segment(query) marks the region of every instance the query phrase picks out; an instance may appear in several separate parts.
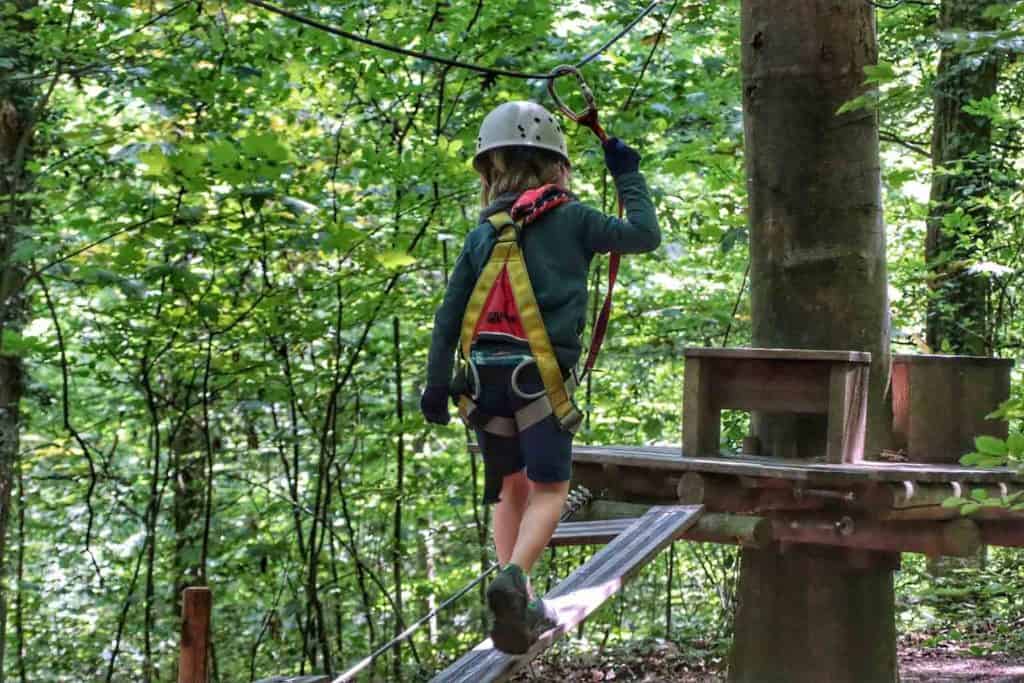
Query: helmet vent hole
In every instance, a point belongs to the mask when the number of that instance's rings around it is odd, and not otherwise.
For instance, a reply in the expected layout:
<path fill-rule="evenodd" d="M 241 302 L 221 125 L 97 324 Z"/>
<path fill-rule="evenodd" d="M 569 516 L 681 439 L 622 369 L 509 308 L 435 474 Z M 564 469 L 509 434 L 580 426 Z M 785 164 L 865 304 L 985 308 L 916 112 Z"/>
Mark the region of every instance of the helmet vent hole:
<path fill-rule="evenodd" d="M 537 135 L 535 136 L 537 141 L 541 141 L 541 136 L 539 135 Z"/>
<path fill-rule="evenodd" d="M 541 123 L 541 119 L 537 117 L 534 117 L 534 122 L 537 123 Z"/>

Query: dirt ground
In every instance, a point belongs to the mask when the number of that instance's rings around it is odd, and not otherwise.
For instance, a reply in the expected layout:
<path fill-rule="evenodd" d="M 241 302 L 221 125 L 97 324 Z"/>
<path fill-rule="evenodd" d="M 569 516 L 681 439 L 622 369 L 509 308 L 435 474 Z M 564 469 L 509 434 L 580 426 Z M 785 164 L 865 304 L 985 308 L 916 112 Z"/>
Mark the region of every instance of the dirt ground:
<path fill-rule="evenodd" d="M 599 683 L 604 681 L 647 683 L 716 683 L 725 679 L 719 671 L 711 670 L 686 659 L 672 643 L 663 643 L 646 652 L 630 657 L 619 656 L 614 659 L 603 659 L 594 657 L 566 658 L 551 657 L 539 660 L 531 668 L 513 679 L 520 682 Z M 966 648 L 955 646 L 932 648 L 905 646 L 900 648 L 901 683 L 958 683 L 966 681 L 979 681 L 1005 683 L 1024 680 L 1024 657 L 1013 658 L 1002 655 L 973 656 Z"/>

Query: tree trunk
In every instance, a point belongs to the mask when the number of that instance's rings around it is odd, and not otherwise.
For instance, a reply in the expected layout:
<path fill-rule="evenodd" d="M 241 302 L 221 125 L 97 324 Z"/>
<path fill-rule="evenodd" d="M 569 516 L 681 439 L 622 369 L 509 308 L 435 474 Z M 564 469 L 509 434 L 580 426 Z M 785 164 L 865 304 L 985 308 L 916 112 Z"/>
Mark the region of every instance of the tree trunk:
<path fill-rule="evenodd" d="M 978 256 L 978 245 L 989 242 L 992 231 L 987 208 L 978 200 L 989 194 L 991 183 L 991 122 L 988 117 L 969 114 L 963 108 L 971 102 L 993 96 L 996 91 L 999 59 L 992 53 L 964 55 L 952 45 L 946 45 L 941 52 L 935 81 L 932 141 L 932 178 L 926 242 L 926 259 L 931 271 L 932 296 L 928 300 L 926 335 L 927 344 L 934 350 L 966 355 L 989 356 L 993 351 L 987 309 L 990 281 L 985 273 L 972 273 L 969 268 Z M 943 0 L 940 9 L 938 30 L 992 30 L 994 22 L 983 17 L 984 10 L 993 3 L 989 0 Z M 984 567 L 987 552 L 984 546 L 971 558 L 929 558 L 929 572 L 934 576 L 941 576 L 958 567 Z M 946 219 L 947 215 L 957 216 L 956 209 L 961 209 L 968 221 Z"/>
<path fill-rule="evenodd" d="M 875 24 L 871 4 L 844 0 L 743 0 L 742 35 L 746 162 L 750 208 L 753 341 L 756 346 L 870 351 L 872 359 L 866 456 L 871 458 L 887 440 L 890 417 L 885 397 L 888 375 L 888 318 L 885 240 L 880 197 L 877 120 L 873 112 L 862 110 L 836 116 L 839 106 L 863 92 L 863 66 L 876 62 Z M 893 580 L 890 569 L 855 570 L 830 549 L 743 550 L 735 631 L 729 674 L 731 681 L 858 682 L 897 680 Z M 825 424 L 822 418 L 754 415 L 754 427 L 768 455 L 811 458 L 824 453 Z"/>
<path fill-rule="evenodd" d="M 989 194 L 990 184 L 991 121 L 988 117 L 969 114 L 963 108 L 971 102 L 993 96 L 997 86 L 998 60 L 993 52 L 965 55 L 950 44 L 942 49 L 936 75 L 932 143 L 933 170 L 926 244 L 926 258 L 932 273 L 932 296 L 929 300 L 927 316 L 927 343 L 932 349 L 970 355 L 991 355 L 992 347 L 987 320 L 988 277 L 983 273 L 972 273 L 969 268 L 978 255 L 978 245 L 989 241 L 991 231 L 986 208 L 977 200 Z M 992 21 L 982 16 L 992 0 L 942 0 L 938 30 L 992 30 Z M 963 218 L 954 212 L 963 210 Z"/>
<path fill-rule="evenodd" d="M 4 659 L 6 640 L 8 590 L 6 546 L 10 518 L 13 477 L 17 464 L 21 423 L 20 403 L 25 383 L 24 367 L 17 349 L 10 348 L 9 340 L 18 338 L 25 324 L 27 308 L 25 266 L 14 259 L 18 246 L 25 240 L 30 240 L 30 195 L 33 181 L 26 164 L 33 151 L 33 135 L 36 119 L 44 107 L 33 80 L 9 77 L 16 73 L 20 75 L 33 73 L 35 59 L 28 43 L 0 46 L 0 128 L 0 680 L 5 680 Z M 30 9 L 34 2 L 19 1 L 5 4 L 4 8 L 19 11 Z M 34 28 L 28 20 L 21 19 L 20 35 L 32 35 Z M 9 28 L 3 39 L 6 43 L 13 32 Z"/>

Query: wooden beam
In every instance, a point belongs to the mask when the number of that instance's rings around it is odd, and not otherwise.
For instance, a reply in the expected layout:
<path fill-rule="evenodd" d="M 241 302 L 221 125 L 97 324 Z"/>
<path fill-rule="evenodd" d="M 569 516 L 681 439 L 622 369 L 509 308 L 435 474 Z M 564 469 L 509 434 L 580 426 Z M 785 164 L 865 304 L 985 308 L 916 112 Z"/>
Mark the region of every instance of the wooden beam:
<path fill-rule="evenodd" d="M 783 543 L 836 546 L 886 552 L 915 552 L 935 556 L 972 556 L 982 544 L 982 537 L 977 523 L 967 519 L 939 522 L 889 522 L 845 516 L 811 515 L 792 515 L 773 519 L 773 533 L 776 540 Z"/>
<path fill-rule="evenodd" d="M 990 545 L 1009 547 L 1024 547 L 1024 521 L 983 521 L 978 524 L 983 542 Z"/>
<path fill-rule="evenodd" d="M 212 603 L 212 593 L 208 587 L 188 587 L 183 592 L 183 599 L 181 633 L 181 644 L 178 674 L 178 683 L 208 683 L 209 637 Z"/>
<path fill-rule="evenodd" d="M 730 544 L 758 548 L 765 547 L 772 542 L 772 526 L 769 520 L 762 517 L 706 513 L 693 526 L 677 534 L 674 540 Z M 549 543 L 552 547 L 576 545 L 599 545 L 608 543 L 635 522 L 636 518 L 613 518 L 604 520 L 594 519 L 587 521 L 573 521 L 560 523 Z"/>
<path fill-rule="evenodd" d="M 826 501 L 821 497 L 804 496 L 798 497 L 792 488 L 746 488 L 734 477 L 726 477 L 688 472 L 680 478 L 677 488 L 677 494 L 681 504 L 703 504 L 707 510 L 717 512 L 758 513 L 776 510 L 816 510 L 824 507 Z"/>

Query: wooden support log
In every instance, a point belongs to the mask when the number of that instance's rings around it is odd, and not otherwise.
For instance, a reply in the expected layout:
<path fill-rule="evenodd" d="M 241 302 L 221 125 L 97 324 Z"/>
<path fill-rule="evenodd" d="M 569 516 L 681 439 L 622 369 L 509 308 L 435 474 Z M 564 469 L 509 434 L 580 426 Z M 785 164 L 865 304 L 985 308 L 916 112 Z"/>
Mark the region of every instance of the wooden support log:
<path fill-rule="evenodd" d="M 943 507 L 943 502 L 950 498 L 969 498 L 979 491 L 984 491 L 987 498 L 999 500 L 1018 494 L 1023 490 L 1020 486 L 1006 483 L 992 484 L 979 484 L 955 482 L 925 484 L 920 482 L 906 481 L 901 484 L 880 484 L 866 489 L 862 497 L 862 505 L 871 516 L 886 520 L 901 521 L 954 519 L 962 517 L 958 507 Z M 981 509 L 972 519 L 1024 519 L 1024 514 L 994 507 Z"/>
<path fill-rule="evenodd" d="M 649 509 L 650 505 L 609 500 L 594 500 L 585 506 L 570 518 L 570 522 L 578 522 L 604 520 L 634 519 L 640 517 Z"/>
<path fill-rule="evenodd" d="M 778 510 L 816 510 L 824 507 L 825 501 L 821 497 L 804 496 L 798 497 L 793 488 L 746 488 L 734 477 L 725 477 L 691 472 L 687 472 L 680 478 L 677 490 L 679 501 L 685 504 L 703 504 L 706 509 L 713 511 L 744 513 L 757 513 Z"/>
<path fill-rule="evenodd" d="M 983 521 L 978 524 L 983 542 L 988 545 L 1011 547 L 1024 547 L 1024 521 L 1019 520 L 1009 521 Z"/>
<path fill-rule="evenodd" d="M 679 538 L 690 541 L 735 544 L 751 548 L 763 548 L 773 541 L 772 525 L 769 519 L 755 516 L 744 516 L 714 513 L 705 513 L 698 523 Z"/>
<path fill-rule="evenodd" d="M 772 542 L 772 525 L 769 519 L 761 517 L 706 513 L 692 527 L 676 535 L 675 540 L 680 540 L 726 544 L 737 544 L 745 547 L 764 548 Z M 551 546 L 604 544 L 609 542 L 634 522 L 635 518 L 614 517 L 610 519 L 593 519 L 583 522 L 572 521 L 559 524 L 550 542 Z"/>
<path fill-rule="evenodd" d="M 982 544 L 981 533 L 976 522 L 967 519 L 939 522 L 889 522 L 845 516 L 804 515 L 773 519 L 773 533 L 777 541 L 783 543 L 825 545 L 889 552 L 915 552 L 935 556 L 951 556 L 964 557 L 973 555 Z"/>
<path fill-rule="evenodd" d="M 209 587 L 188 587 L 183 592 L 183 599 L 181 633 L 181 644 L 178 674 L 178 683 L 208 683 L 209 642 L 209 633 L 212 604 L 212 595 Z"/>
<path fill-rule="evenodd" d="M 652 504 L 677 502 L 676 488 L 681 473 L 637 467 L 623 467 L 611 464 L 573 463 L 573 484 L 585 486 L 596 494 L 609 499 Z"/>

